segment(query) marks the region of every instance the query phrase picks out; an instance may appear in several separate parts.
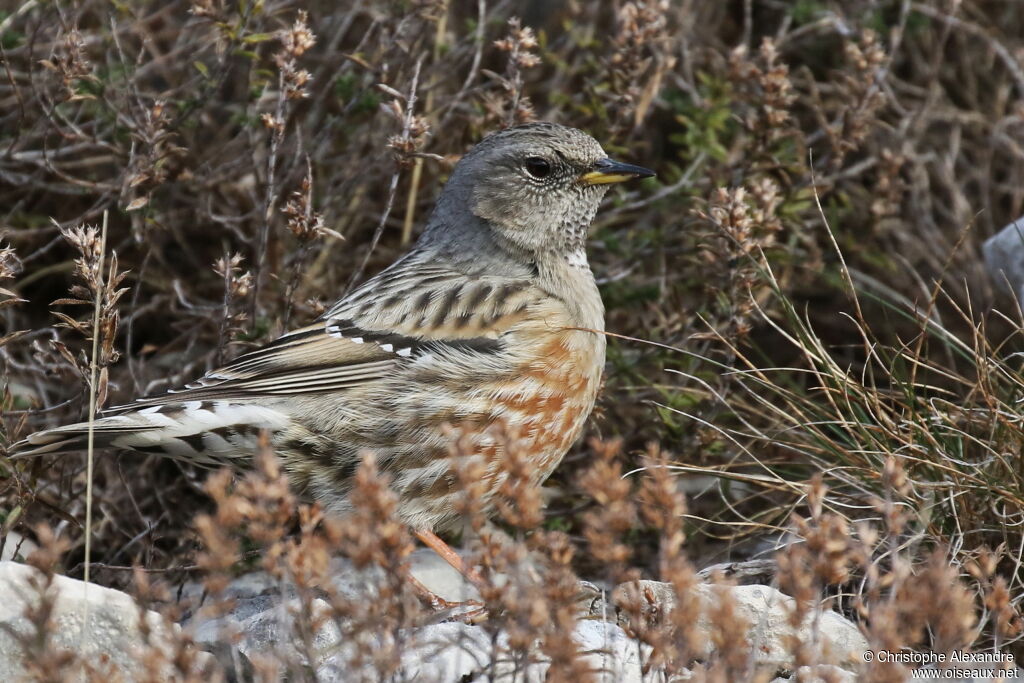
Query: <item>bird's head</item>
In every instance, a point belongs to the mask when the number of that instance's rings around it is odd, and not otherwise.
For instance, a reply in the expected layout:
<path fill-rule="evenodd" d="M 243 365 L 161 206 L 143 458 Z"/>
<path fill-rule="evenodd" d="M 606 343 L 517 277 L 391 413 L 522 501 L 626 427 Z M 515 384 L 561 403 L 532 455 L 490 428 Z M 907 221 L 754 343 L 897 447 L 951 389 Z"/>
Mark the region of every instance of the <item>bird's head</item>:
<path fill-rule="evenodd" d="M 573 255 L 582 253 L 587 231 L 601 200 L 611 184 L 655 175 L 651 170 L 611 160 L 596 140 L 580 130 L 551 123 L 532 123 L 509 128 L 488 136 L 459 161 L 441 198 L 441 204 L 456 212 L 470 212 L 506 243 L 536 258 L 543 254 Z"/>

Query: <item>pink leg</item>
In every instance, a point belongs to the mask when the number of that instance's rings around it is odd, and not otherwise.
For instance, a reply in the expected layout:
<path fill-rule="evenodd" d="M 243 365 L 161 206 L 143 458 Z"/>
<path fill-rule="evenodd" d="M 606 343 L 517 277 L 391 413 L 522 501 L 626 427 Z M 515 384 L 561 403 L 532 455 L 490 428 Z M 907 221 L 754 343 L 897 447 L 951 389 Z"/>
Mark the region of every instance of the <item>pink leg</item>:
<path fill-rule="evenodd" d="M 461 557 L 447 544 L 439 536 L 428 530 L 416 531 L 416 536 L 428 547 L 433 550 L 452 567 L 475 586 L 479 589 L 484 583 L 482 577 L 471 567 L 466 566 Z"/>

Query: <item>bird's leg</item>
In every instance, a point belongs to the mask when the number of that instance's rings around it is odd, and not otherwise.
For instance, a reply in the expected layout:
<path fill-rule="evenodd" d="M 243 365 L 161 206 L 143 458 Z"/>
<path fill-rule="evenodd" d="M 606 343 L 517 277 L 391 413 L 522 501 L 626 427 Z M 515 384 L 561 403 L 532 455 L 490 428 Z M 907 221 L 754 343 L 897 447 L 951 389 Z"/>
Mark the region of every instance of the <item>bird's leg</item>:
<path fill-rule="evenodd" d="M 417 597 L 436 611 L 453 607 L 456 603 L 452 603 L 446 600 L 432 591 L 413 575 L 409 573 L 407 579 Z"/>
<path fill-rule="evenodd" d="M 428 530 L 416 531 L 416 535 L 425 545 L 433 550 L 460 574 L 478 589 L 484 585 L 483 579 L 475 569 L 466 565 L 461 557 L 452 548 L 433 532 Z"/>
<path fill-rule="evenodd" d="M 460 608 L 471 608 L 468 610 L 454 615 L 454 619 L 468 623 L 478 623 L 487 619 L 487 612 L 482 603 L 476 600 L 468 600 L 460 602 L 451 602 L 437 595 L 410 573 L 408 579 L 415 593 L 432 608 L 436 611 L 448 610 L 454 613 Z M 465 565 L 460 556 L 441 539 L 430 531 L 417 532 L 417 537 L 433 550 L 448 563 L 475 586 L 479 588 L 482 584 L 482 579 L 476 571 Z"/>

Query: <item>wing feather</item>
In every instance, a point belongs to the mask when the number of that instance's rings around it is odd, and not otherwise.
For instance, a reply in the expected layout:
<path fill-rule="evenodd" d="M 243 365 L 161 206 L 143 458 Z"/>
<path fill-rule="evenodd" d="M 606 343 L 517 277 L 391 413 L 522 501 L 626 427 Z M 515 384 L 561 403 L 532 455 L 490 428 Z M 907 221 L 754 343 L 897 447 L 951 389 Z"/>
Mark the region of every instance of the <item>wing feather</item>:
<path fill-rule="evenodd" d="M 107 415 L 136 410 L 145 407 L 199 400 L 203 401 L 289 394 L 301 391 L 322 392 L 345 389 L 389 376 L 397 364 L 408 360 L 375 344 L 357 343 L 348 338 L 330 335 L 324 322 L 297 330 L 264 347 L 248 353 L 182 388 L 158 395 L 138 399 L 133 403 L 116 406 L 103 412 Z"/>
<path fill-rule="evenodd" d="M 250 352 L 182 388 L 159 395 L 139 399 L 132 403 L 113 407 L 103 412 L 107 416 L 147 407 L 194 401 L 210 401 L 345 390 L 391 376 L 397 367 L 413 362 L 424 353 L 446 347 L 465 352 L 487 353 L 498 349 L 502 344 L 494 339 L 473 337 L 453 339 L 442 339 L 363 329 L 349 320 L 329 320 L 295 330 L 261 348 Z"/>
<path fill-rule="evenodd" d="M 526 282 L 482 274 L 471 276 L 404 259 L 404 264 L 385 272 L 341 301 L 316 323 L 287 333 L 263 347 L 250 351 L 182 388 L 107 409 L 95 424 L 96 445 L 132 448 L 169 454 L 198 453 L 199 442 L 217 458 L 252 451 L 242 443 L 253 428 L 282 429 L 290 417 L 286 403 L 263 403 L 260 399 L 326 392 L 339 392 L 395 377 L 403 367 L 428 362 L 428 356 L 459 360 L 459 366 L 474 368 L 478 359 L 507 349 L 503 333 L 527 318 L 538 295 Z M 39 432 L 12 446 L 12 453 L 21 456 L 63 452 L 83 447 L 88 425 L 81 423 Z M 217 433 L 197 442 L 194 435 L 224 429 L 232 441 Z"/>

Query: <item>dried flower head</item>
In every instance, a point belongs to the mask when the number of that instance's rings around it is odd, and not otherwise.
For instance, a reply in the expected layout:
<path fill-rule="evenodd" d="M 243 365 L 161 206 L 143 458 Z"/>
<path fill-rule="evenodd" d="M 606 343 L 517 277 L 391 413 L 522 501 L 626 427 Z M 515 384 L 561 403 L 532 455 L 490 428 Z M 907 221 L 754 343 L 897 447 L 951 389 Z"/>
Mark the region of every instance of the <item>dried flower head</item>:
<path fill-rule="evenodd" d="M 624 536 L 635 524 L 638 518 L 630 481 L 622 476 L 622 467 L 618 459 L 621 448 L 621 441 L 603 442 L 593 439 L 590 444 L 597 454 L 593 464 L 580 478 L 580 487 L 594 500 L 595 506 L 583 516 L 584 536 L 593 557 L 607 566 L 610 577 L 617 582 L 625 579 L 625 566 L 632 553 L 630 546 L 624 542 Z"/>
<path fill-rule="evenodd" d="M 13 278 L 22 271 L 22 265 L 13 248 L 8 246 L 0 246 L 0 280 Z"/>
<path fill-rule="evenodd" d="M 506 37 L 494 42 L 496 48 L 508 54 L 505 78 L 499 79 L 508 97 L 505 103 L 505 120 L 508 125 L 530 121 L 534 116 L 533 108 L 528 98 L 523 95 L 524 84 L 521 70 L 538 66 L 541 62 L 540 57 L 531 51 L 539 46 L 531 27 L 523 27 L 518 17 L 513 17 L 508 20 L 509 33 Z"/>
<path fill-rule="evenodd" d="M 616 31 L 613 41 L 614 49 L 607 61 L 611 101 L 615 129 L 636 128 L 647 118 L 665 77 L 675 65 L 676 59 L 670 44 L 674 37 L 669 24 L 670 13 L 668 0 L 639 0 L 624 3 L 616 16 Z"/>
<path fill-rule="evenodd" d="M 745 45 L 738 46 L 730 55 L 730 80 L 736 84 L 742 98 L 751 108 L 744 121 L 746 128 L 769 141 L 777 139 L 789 133 L 791 121 L 791 108 L 796 96 L 790 80 L 788 66 L 780 61 L 778 51 L 772 38 L 764 37 L 756 59 L 751 58 Z"/>
<path fill-rule="evenodd" d="M 727 326 L 725 331 L 728 337 L 742 339 L 751 331 L 754 311 L 755 288 L 767 286 L 761 265 L 764 252 L 775 244 L 777 235 L 783 227 L 778 213 L 782 198 L 774 181 L 765 176 L 751 183 L 751 187 L 717 188 L 713 191 L 706 211 L 695 209 L 696 215 L 711 225 L 718 235 L 709 242 L 708 262 L 720 264 L 720 281 L 716 288 L 723 305 L 721 315 Z"/>
<path fill-rule="evenodd" d="M 224 16 L 223 0 L 192 0 L 190 5 L 189 12 L 195 16 L 213 20 L 222 21 Z"/>
<path fill-rule="evenodd" d="M 283 47 L 274 55 L 274 60 L 280 71 L 284 94 L 287 100 L 294 100 L 309 97 L 306 88 L 312 78 L 310 73 L 304 69 L 297 68 L 297 60 L 316 44 L 316 39 L 308 24 L 308 14 L 302 9 L 298 14 L 294 23 L 290 28 L 278 32 L 278 37 Z"/>
<path fill-rule="evenodd" d="M 279 32 L 279 38 L 282 44 L 283 52 L 289 56 L 296 58 L 301 56 L 316 44 L 316 39 L 308 24 L 308 13 L 304 10 L 300 10 L 293 25 L 288 29 Z"/>
<path fill-rule="evenodd" d="M 330 232 L 324 227 L 322 214 L 314 210 L 312 206 L 312 178 L 308 173 L 303 179 L 300 191 L 293 192 L 283 211 L 288 217 L 288 228 L 301 242 L 306 243 L 321 237 Z"/>
<path fill-rule="evenodd" d="M 70 101 L 93 99 L 93 95 L 79 92 L 78 81 L 88 80 L 93 81 L 97 79 L 92 72 L 92 65 L 86 55 L 86 43 L 78 29 L 73 28 L 64 34 L 62 40 L 55 45 L 54 51 L 50 58 L 41 60 L 40 64 L 46 68 L 59 74 L 65 93 L 66 99 Z"/>
<path fill-rule="evenodd" d="M 222 315 L 219 331 L 218 359 L 222 356 L 231 340 L 244 330 L 249 314 L 238 304 L 248 296 L 253 287 L 254 277 L 251 271 L 243 270 L 242 265 L 244 258 L 241 254 L 235 253 L 218 258 L 213 265 L 213 270 L 223 281 Z"/>

